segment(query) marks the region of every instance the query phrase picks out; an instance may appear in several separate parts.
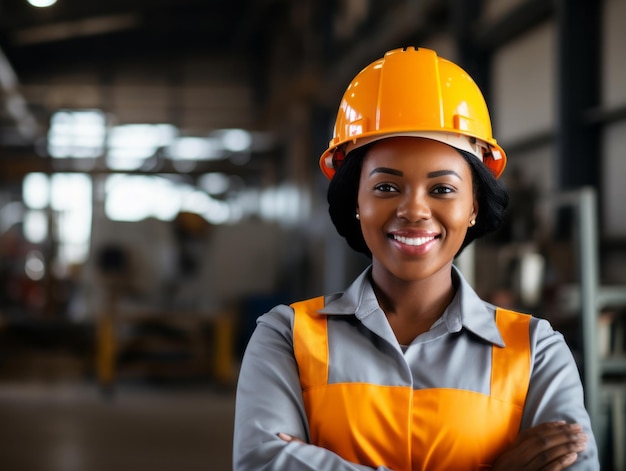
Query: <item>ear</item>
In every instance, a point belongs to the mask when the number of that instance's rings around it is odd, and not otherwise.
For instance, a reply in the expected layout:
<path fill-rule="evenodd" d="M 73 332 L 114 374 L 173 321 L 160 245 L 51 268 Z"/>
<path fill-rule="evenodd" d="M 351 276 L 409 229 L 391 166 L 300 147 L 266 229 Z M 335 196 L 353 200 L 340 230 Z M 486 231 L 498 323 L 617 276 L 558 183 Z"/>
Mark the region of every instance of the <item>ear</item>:
<path fill-rule="evenodd" d="M 470 223 L 470 227 L 471 226 L 475 225 L 475 222 L 478 216 L 478 202 L 476 198 L 474 198 L 473 203 L 472 209 L 470 214 L 469 221 L 475 221 L 472 223 Z"/>

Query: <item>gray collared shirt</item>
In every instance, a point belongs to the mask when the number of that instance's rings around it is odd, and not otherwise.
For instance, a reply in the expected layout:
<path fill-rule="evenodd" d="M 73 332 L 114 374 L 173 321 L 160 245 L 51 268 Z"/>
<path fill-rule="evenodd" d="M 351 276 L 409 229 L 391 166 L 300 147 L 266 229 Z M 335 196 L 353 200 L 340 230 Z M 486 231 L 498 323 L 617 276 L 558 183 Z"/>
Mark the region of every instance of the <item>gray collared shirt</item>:
<path fill-rule="evenodd" d="M 376 384 L 411 385 L 414 389 L 431 388 L 457 388 L 489 394 L 491 357 L 489 345 L 503 346 L 504 342 L 494 320 L 495 307 L 481 300 L 457 269 L 452 270 L 458 291 L 447 309 L 428 331 L 420 335 L 408 346 L 400 346 L 377 300 L 369 279 L 369 267 L 351 285 L 345 292 L 327 296 L 321 312 L 328 315 L 330 356 L 334 362 L 329 371 L 328 383 L 360 381 Z M 233 460 L 235 471 L 253 470 L 320 471 L 366 470 L 371 468 L 345 461 L 331 451 L 311 445 L 283 442 L 276 434 L 282 432 L 308 440 L 308 428 L 297 367 L 293 352 L 293 308 L 281 304 L 259 318 L 243 359 L 237 390 Z M 590 438 L 585 451 L 569 470 L 599 470 L 597 451 L 588 415 L 584 407 L 582 386 L 576 363 L 561 334 L 553 330 L 548 321 L 533 317 L 530 326 L 531 355 L 532 361 L 530 383 L 521 424 L 523 430 L 547 421 L 564 420 L 581 424 Z"/>

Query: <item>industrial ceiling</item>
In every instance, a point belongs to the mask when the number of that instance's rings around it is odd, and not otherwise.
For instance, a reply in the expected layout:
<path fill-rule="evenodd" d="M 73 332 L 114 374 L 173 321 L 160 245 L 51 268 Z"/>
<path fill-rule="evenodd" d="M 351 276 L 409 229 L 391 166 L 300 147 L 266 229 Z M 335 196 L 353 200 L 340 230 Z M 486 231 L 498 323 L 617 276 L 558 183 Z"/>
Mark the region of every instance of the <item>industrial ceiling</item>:
<path fill-rule="evenodd" d="M 97 107 L 116 113 L 115 99 L 123 109 L 129 94 L 135 94 L 134 115 L 120 118 L 126 122 L 149 122 L 155 119 L 149 101 L 178 100 L 177 91 L 185 87 L 189 81 L 182 69 L 194 63 L 203 63 L 203 68 L 191 77 L 196 86 L 208 72 L 211 83 L 240 84 L 237 90 L 230 89 L 231 95 L 251 88 L 250 62 L 258 61 L 263 53 L 264 41 L 262 36 L 280 14 L 280 2 L 247 1 L 221 2 L 202 0 L 114 0 L 100 1 L 60 0 L 50 8 L 35 8 L 25 0 L 0 0 L 0 106 L 0 145 L 4 150 L 3 162 L 22 152 L 30 155 L 45 135 L 45 129 L 54 107 Z M 252 127 L 252 107 L 242 107 L 241 103 L 231 111 L 228 127 Z M 114 90 L 128 83 L 134 84 L 139 93 L 130 90 L 116 95 Z M 181 113 L 181 105 L 171 105 L 166 119 Z M 215 114 L 230 114 L 222 106 Z M 210 115 L 213 110 L 207 109 L 198 112 Z M 211 129 L 193 129 L 198 132 L 207 132 Z"/>
<path fill-rule="evenodd" d="M 295 147 L 302 151 L 306 144 L 285 142 L 294 137 L 294 127 L 309 134 L 308 141 L 318 150 L 328 138 L 328 127 L 342 91 L 355 72 L 390 48 L 418 44 L 435 34 L 447 31 L 455 44 L 469 30 L 458 18 L 472 13 L 469 8 L 477 2 L 429 0 L 392 0 L 381 2 L 366 0 L 241 0 L 236 2 L 207 0 L 59 0 L 49 8 L 35 8 L 25 0 L 0 0 L 0 172 L 4 180 L 14 175 L 16 180 L 45 160 L 41 151 L 52 112 L 65 108 L 99 108 L 113 116 L 117 123 L 171 122 L 190 135 L 207 134 L 217 129 L 234 128 L 271 132 L 287 153 Z M 532 1 L 535 11 L 543 2 Z M 489 38 L 482 34 L 483 49 Z M 474 36 L 474 44 L 482 38 Z"/>

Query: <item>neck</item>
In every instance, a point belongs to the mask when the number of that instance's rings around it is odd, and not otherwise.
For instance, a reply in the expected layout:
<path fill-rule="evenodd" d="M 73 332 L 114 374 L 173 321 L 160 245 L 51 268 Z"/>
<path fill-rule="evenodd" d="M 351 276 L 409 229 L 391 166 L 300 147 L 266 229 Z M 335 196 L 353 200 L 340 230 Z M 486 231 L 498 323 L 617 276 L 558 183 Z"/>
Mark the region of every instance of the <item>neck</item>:
<path fill-rule="evenodd" d="M 383 275 L 374 267 L 372 274 L 372 282 L 379 304 L 385 313 L 398 340 L 402 344 L 408 344 L 418 335 L 429 330 L 433 323 L 439 319 L 453 298 L 456 290 L 452 281 L 451 265 L 437 273 L 425 279 L 417 280 L 402 280 L 388 275 Z"/>

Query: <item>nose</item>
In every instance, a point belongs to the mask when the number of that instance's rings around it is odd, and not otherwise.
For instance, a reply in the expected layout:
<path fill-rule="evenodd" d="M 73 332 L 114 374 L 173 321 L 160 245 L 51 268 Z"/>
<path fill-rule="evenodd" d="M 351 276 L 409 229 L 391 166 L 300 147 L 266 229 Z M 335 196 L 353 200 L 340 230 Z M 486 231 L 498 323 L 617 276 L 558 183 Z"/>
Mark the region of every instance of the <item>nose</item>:
<path fill-rule="evenodd" d="M 430 219 L 431 217 L 431 210 L 426 196 L 420 192 L 408 192 L 401 200 L 396 212 L 398 218 L 404 219 L 410 222 L 417 222 L 421 220 Z"/>

